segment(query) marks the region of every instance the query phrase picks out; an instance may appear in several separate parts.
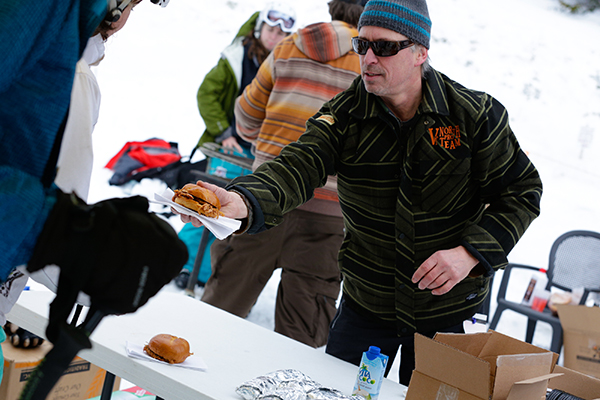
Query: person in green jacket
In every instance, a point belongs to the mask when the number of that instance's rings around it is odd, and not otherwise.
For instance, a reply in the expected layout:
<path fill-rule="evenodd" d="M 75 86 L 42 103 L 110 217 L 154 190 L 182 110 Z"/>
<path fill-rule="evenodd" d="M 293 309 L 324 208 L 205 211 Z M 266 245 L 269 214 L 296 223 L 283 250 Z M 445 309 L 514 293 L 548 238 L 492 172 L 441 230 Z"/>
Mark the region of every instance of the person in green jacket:
<path fill-rule="evenodd" d="M 206 128 L 195 149 L 208 142 L 220 143 L 224 152 L 253 159 L 251 144 L 240 138 L 235 131 L 234 110 L 235 100 L 253 79 L 262 63 L 277 44 L 296 29 L 296 18 L 294 10 L 283 3 L 271 2 L 260 12 L 256 12 L 242 25 L 233 41 L 221 54 L 220 60 L 205 77 L 199 88 L 197 96 L 198 107 Z M 185 225 L 178 234 L 188 247 L 189 255 L 188 261 L 179 275 L 175 280 L 175 284 L 182 289 L 186 287 L 192 270 L 201 240 L 202 229 L 198 229 L 190 225 Z M 244 170 L 240 167 L 219 159 L 211 159 L 207 171 L 225 178 L 232 178 L 244 173 Z M 211 275 L 210 248 L 215 239 L 214 235 L 209 234 L 197 279 L 198 285 L 203 286 Z"/>
<path fill-rule="evenodd" d="M 198 147 L 207 142 L 218 142 L 227 150 L 232 150 L 249 155 L 250 144 L 244 141 L 235 133 L 234 112 L 234 104 L 236 99 L 255 76 L 261 64 L 278 42 L 294 31 L 296 24 L 295 11 L 283 3 L 270 3 L 260 12 L 254 13 L 241 27 L 232 43 L 222 52 L 220 60 L 205 77 L 199 88 L 197 95 L 198 108 L 206 128 L 198 143 Z"/>

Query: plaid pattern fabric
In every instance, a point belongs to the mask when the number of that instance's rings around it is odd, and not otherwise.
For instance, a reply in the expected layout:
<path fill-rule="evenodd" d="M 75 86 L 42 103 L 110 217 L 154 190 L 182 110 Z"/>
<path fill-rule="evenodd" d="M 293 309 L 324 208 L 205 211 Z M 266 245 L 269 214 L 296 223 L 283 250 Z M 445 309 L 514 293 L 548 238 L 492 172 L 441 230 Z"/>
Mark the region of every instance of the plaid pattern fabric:
<path fill-rule="evenodd" d="M 260 167 L 255 174 L 235 180 L 232 184 L 242 186 L 255 196 L 261 207 L 266 227 L 278 224 L 284 213 L 309 199 L 313 190 L 323 184 L 328 174 L 337 174 L 339 196 L 345 223 L 345 239 L 339 255 L 340 266 L 344 276 L 344 294 L 364 312 L 384 320 L 397 322 L 401 337 L 416 331 L 430 331 L 458 324 L 475 313 L 489 291 L 489 275 L 507 264 L 507 255 L 539 212 L 542 185 L 536 169 L 521 149 L 510 127 L 506 109 L 488 94 L 466 89 L 433 69 L 424 83 L 422 103 L 411 125 L 401 124 L 377 96 L 367 93 L 359 77 L 348 90 L 328 102 L 307 124 L 306 132 L 297 142 L 287 146 L 275 160 Z M 411 277 L 420 264 L 437 250 L 452 248 L 462 244 L 476 257 L 487 271 L 484 276 L 466 278 L 445 295 L 435 296 L 411 283 Z M 249 232 L 261 229 L 254 225 Z"/>

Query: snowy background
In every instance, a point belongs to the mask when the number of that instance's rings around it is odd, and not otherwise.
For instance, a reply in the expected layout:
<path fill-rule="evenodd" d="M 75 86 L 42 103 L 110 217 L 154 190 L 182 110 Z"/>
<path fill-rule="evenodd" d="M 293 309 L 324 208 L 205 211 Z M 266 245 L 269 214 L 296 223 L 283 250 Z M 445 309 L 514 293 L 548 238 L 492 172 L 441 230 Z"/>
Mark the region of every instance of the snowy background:
<path fill-rule="evenodd" d="M 490 93 L 507 107 L 511 125 L 523 147 L 540 172 L 544 185 L 541 216 L 535 221 L 509 256 L 511 262 L 546 267 L 552 242 L 564 232 L 576 229 L 600 231 L 600 156 L 600 49 L 596 43 L 600 35 L 600 12 L 583 15 L 569 14 L 559 9 L 558 0 L 428 0 L 430 16 L 433 22 L 430 55 L 432 66 L 467 87 Z M 112 187 L 107 184 L 112 173 L 102 167 L 126 142 L 157 137 L 178 143 L 183 156 L 190 153 L 205 128 L 196 106 L 196 92 L 204 76 L 217 62 L 222 49 L 231 42 L 240 25 L 255 11 L 261 9 L 267 1 L 229 0 L 173 0 L 165 10 L 145 1 L 134 10 L 125 28 L 108 40 L 106 58 L 94 70 L 102 92 L 102 103 L 99 121 L 94 132 L 95 163 L 89 201 L 94 202 L 107 198 L 141 194 L 149 196 L 163 189 L 160 182 L 149 180 L 124 187 Z M 249 317 L 251 321 L 272 329 L 275 294 L 279 275 L 272 278 Z M 326 0 L 289 1 L 296 10 L 300 26 L 330 20 Z M 524 340 L 526 319 L 506 311 L 496 330 Z M 547 349 L 550 343 L 550 328 L 539 324 L 533 343 Z M 516 300 L 520 299 L 530 276 L 522 276 L 509 290 Z M 175 217 L 171 222 L 177 230 L 182 225 Z M 494 286 L 496 291 L 502 275 L 497 273 Z M 171 283 L 165 290 L 179 290 Z"/>

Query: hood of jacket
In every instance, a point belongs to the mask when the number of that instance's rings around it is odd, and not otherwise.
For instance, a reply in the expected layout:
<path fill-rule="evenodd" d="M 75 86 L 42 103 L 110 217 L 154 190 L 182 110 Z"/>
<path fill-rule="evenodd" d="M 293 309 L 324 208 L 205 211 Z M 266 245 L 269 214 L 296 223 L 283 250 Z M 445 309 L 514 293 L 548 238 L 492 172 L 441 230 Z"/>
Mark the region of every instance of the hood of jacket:
<path fill-rule="evenodd" d="M 236 38 L 232 44 L 225 48 L 221 54 L 221 58 L 227 61 L 228 65 L 236 79 L 238 89 L 241 85 L 242 73 L 242 66 L 244 55 L 244 50 L 243 41 L 245 37 L 241 36 Z"/>
<path fill-rule="evenodd" d="M 294 41 L 299 50 L 311 59 L 324 63 L 337 59 L 352 51 L 351 38 L 358 35 L 358 31 L 350 25 L 341 21 L 334 21 L 330 23 L 316 23 L 299 30 L 294 35 Z"/>
<path fill-rule="evenodd" d="M 257 19 L 258 19 L 259 15 L 260 12 L 256 11 L 258 12 L 253 13 L 247 21 L 241 26 L 234 39 L 234 40 L 240 37 L 244 37 L 249 33 L 254 31 Z"/>
<path fill-rule="evenodd" d="M 100 34 L 98 34 L 88 39 L 87 44 L 85 48 L 81 58 L 85 60 L 88 65 L 95 66 L 99 64 L 104 57 L 105 53 L 105 43 Z"/>
<path fill-rule="evenodd" d="M 227 61 L 232 72 L 236 79 L 238 89 L 241 85 L 242 73 L 242 65 L 244 54 L 244 49 L 243 42 L 247 34 L 254 31 L 254 28 L 260 12 L 255 12 L 240 28 L 231 44 L 221 52 L 221 58 Z"/>

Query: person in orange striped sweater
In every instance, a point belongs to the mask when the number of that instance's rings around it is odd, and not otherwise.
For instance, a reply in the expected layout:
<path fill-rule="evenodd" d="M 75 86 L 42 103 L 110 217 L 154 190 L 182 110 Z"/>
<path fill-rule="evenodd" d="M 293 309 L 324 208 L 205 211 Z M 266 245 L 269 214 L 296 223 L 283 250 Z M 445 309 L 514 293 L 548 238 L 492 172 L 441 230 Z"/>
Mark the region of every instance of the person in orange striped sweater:
<path fill-rule="evenodd" d="M 283 223 L 277 227 L 256 235 L 234 235 L 225 240 L 216 242 L 211 246 L 212 275 L 206 284 L 202 300 L 236 315 L 246 317 L 275 269 L 282 268 L 275 309 L 275 331 L 314 347 L 320 347 L 326 344 L 330 323 L 336 311 L 336 302 L 340 290 L 341 276 L 337 262 L 337 255 L 343 239 L 344 224 L 338 200 L 335 181 L 330 179 L 326 186 L 315 193 L 315 197 L 304 205 L 286 215 Z M 277 156 L 284 146 L 295 141 L 304 132 L 306 121 L 317 112 L 324 103 L 348 87 L 360 72 L 359 61 L 351 46 L 351 38 L 357 35 L 356 26 L 366 0 L 331 0 L 328 4 L 332 22 L 309 25 L 280 42 L 263 63 L 254 79 L 237 100 L 235 108 L 236 128 L 239 136 L 255 145 L 254 169 L 264 162 Z"/>

